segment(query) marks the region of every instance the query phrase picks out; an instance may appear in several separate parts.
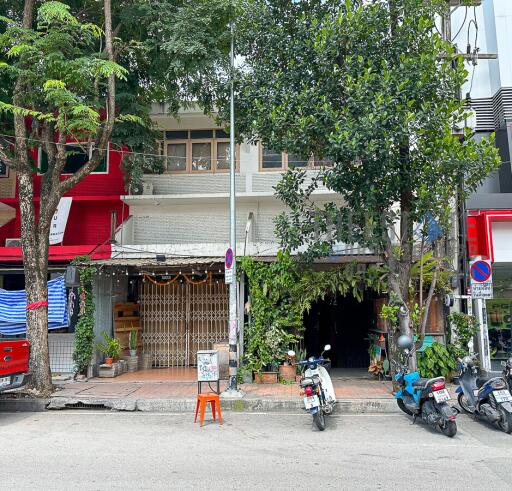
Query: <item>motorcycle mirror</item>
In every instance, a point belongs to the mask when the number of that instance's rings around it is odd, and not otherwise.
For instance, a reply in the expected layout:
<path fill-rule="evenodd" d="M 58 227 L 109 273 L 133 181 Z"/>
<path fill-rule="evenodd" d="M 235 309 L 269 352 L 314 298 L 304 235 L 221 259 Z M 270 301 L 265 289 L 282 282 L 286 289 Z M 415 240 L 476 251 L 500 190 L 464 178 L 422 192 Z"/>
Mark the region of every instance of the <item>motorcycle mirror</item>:
<path fill-rule="evenodd" d="M 290 350 L 287 353 L 287 355 L 290 357 L 294 357 L 296 353 L 294 352 L 296 351 Z"/>
<path fill-rule="evenodd" d="M 332 345 L 329 344 L 325 345 L 324 350 L 324 351 L 328 351 L 331 350 L 331 346 Z"/>

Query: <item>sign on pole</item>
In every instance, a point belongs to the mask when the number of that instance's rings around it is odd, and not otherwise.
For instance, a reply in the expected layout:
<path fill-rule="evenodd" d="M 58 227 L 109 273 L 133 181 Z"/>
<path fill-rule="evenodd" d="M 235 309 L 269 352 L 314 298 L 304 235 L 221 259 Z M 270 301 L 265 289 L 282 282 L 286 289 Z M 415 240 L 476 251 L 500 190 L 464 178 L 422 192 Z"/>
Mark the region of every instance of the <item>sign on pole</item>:
<path fill-rule="evenodd" d="M 234 279 L 233 276 L 233 266 L 234 256 L 232 248 L 228 248 L 225 255 L 225 283 L 228 284 L 232 284 Z"/>
<path fill-rule="evenodd" d="M 487 260 L 470 261 L 471 294 L 474 299 L 493 299 L 492 269 L 491 262 Z"/>

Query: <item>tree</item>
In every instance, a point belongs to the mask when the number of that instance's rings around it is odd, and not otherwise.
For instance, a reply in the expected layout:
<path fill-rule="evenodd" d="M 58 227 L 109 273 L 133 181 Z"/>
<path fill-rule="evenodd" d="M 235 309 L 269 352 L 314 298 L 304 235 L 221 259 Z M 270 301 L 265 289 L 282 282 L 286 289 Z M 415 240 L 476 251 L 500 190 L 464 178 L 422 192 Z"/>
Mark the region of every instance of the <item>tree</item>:
<path fill-rule="evenodd" d="M 313 156 L 326 164 L 307 186 L 305 170 L 297 169 L 287 172 L 276 188 L 277 195 L 290 209 L 276 219 L 276 229 L 284 248 L 294 251 L 305 245 L 309 258 L 329 254 L 336 242 L 365 246 L 380 254 L 388 271 L 389 317 L 396 322 L 397 332 L 411 335 L 415 326 L 422 343 L 429 308 L 441 272 L 446 266 L 446 237 L 450 235 L 453 207 L 460 184 L 464 178 L 463 195 L 470 193 L 499 164 L 492 138 L 476 143 L 466 134 L 462 140 L 452 134 L 454 125 L 465 120 L 467 112 L 457 95 L 467 75 L 462 62 L 456 55 L 452 46 L 442 40 L 435 27 L 435 17 L 445 10 L 445 2 L 434 0 L 347 0 L 343 2 L 311 0 L 305 2 L 248 0 L 244 3 L 237 33 L 237 45 L 244 62 L 238 73 L 237 87 L 238 95 L 237 122 L 241 137 L 257 139 L 277 150 L 286 151 L 305 160 Z M 312 193 L 320 184 L 336 192 L 343 203 L 332 202 L 320 207 L 314 203 Z M 419 289 L 420 302 L 415 301 L 414 283 Z"/>
<path fill-rule="evenodd" d="M 0 6 L 0 119 L 0 158 L 17 173 L 21 216 L 21 234 L 28 304 L 36 304 L 37 308 L 27 310 L 27 336 L 31 344 L 30 366 L 33 386 L 43 396 L 51 391 L 47 331 L 47 290 L 49 234 L 50 223 L 61 197 L 98 166 L 111 141 L 127 143 L 135 151 L 155 154 L 155 136 L 149 117 L 151 102 L 168 101 L 172 110 L 177 110 L 183 102 L 199 101 L 206 109 L 212 106 L 212 75 L 222 64 L 229 47 L 224 29 L 230 12 L 228 0 L 186 2 L 179 0 L 122 0 L 118 2 L 85 0 L 67 2 L 26 0 L 22 3 L 9 0 Z M 84 152 L 90 152 L 91 158 L 72 176 L 62 175 L 68 153 L 65 143 L 69 141 L 81 142 Z M 42 178 L 39 205 L 34 192 L 34 174 L 37 167 L 30 150 L 41 145 L 48 157 L 47 171 Z M 147 159 L 132 157 L 125 166 L 129 172 L 138 177 L 148 163 Z"/>

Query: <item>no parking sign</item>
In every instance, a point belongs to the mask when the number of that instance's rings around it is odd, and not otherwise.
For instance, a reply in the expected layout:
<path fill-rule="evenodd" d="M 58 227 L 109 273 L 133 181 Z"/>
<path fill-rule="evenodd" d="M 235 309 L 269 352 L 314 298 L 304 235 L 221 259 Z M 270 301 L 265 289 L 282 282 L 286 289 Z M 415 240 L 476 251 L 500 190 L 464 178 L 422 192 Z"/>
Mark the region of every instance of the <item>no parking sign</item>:
<path fill-rule="evenodd" d="M 492 269 L 491 262 L 487 260 L 470 261 L 471 292 L 473 299 L 493 299 Z"/>

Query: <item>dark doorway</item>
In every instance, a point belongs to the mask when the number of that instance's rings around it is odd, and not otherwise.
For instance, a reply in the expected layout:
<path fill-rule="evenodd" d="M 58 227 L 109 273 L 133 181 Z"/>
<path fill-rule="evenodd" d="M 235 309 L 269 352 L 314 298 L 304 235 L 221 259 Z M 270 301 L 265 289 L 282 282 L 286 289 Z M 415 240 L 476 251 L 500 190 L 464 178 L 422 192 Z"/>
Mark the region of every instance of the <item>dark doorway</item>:
<path fill-rule="evenodd" d="M 375 322 L 373 297 L 365 293 L 364 300 L 360 302 L 351 295 L 343 296 L 338 295 L 327 297 L 323 300 L 316 302 L 305 316 L 305 332 L 304 339 L 307 356 L 319 356 L 326 344 L 331 344 L 329 355 L 333 368 L 359 369 L 368 368 L 370 359 L 368 352 L 369 344 L 368 335 Z"/>

